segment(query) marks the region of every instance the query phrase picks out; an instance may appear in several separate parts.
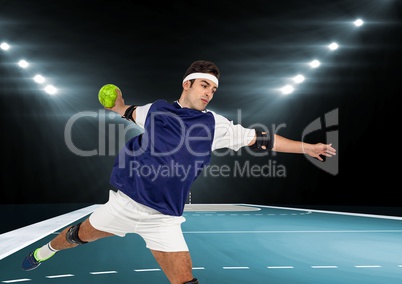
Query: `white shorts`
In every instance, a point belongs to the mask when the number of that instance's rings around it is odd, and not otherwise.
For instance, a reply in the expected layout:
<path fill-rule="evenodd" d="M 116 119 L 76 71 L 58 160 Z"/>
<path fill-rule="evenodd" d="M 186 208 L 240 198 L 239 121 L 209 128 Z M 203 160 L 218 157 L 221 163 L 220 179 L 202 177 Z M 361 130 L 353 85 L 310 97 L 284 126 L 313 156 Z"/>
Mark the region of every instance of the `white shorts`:
<path fill-rule="evenodd" d="M 173 216 L 165 215 L 156 210 L 136 202 L 119 190 L 117 192 L 110 190 L 108 202 L 94 210 L 89 219 L 92 226 L 96 229 L 114 234 L 123 238 L 128 233 L 135 233 L 139 235 L 144 239 L 147 248 L 154 250 L 168 252 L 189 251 L 181 229 L 181 225 L 186 219 L 182 216 Z"/>

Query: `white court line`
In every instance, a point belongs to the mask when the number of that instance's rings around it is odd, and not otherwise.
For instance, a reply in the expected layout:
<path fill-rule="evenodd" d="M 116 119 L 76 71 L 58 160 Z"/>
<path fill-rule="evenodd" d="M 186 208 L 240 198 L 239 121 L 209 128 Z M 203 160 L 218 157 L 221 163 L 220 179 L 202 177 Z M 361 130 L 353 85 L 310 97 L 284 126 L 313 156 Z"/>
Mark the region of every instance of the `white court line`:
<path fill-rule="evenodd" d="M 101 271 L 97 272 L 91 272 L 89 273 L 93 275 L 108 274 L 113 274 L 118 272 L 116 271 Z"/>
<path fill-rule="evenodd" d="M 262 233 L 260 234 L 273 233 L 325 233 L 394 233 L 398 232 L 398 233 L 402 232 L 402 230 L 339 230 L 317 231 L 292 231 L 288 230 L 290 231 L 185 231 L 182 233 L 189 234 L 257 234 Z"/>
<path fill-rule="evenodd" d="M 0 236 L 0 260 L 25 247 L 45 237 L 75 221 L 80 219 L 85 216 L 89 214 L 96 208 L 101 205 L 93 205 L 49 219 L 2 234 Z"/>
<path fill-rule="evenodd" d="M 401 220 L 402 220 L 402 217 L 391 216 L 383 215 L 367 214 L 359 213 L 345 212 L 333 211 L 319 210 L 303 208 L 282 207 L 272 206 L 261 205 L 251 204 L 238 204 L 247 206 L 256 207 L 269 208 L 285 210 L 308 211 L 309 211 L 308 214 L 312 213 L 310 212 L 322 213 L 340 215 L 357 216 L 361 217 L 378 218 L 382 219 Z"/>
<path fill-rule="evenodd" d="M 249 267 L 223 267 L 223 269 L 229 269 L 227 270 L 234 269 L 249 269 Z"/>
<path fill-rule="evenodd" d="M 11 283 L 24 282 L 31 281 L 31 279 L 23 278 L 25 279 L 19 279 L 9 280 L 5 280 L 1 282 L 3 283 Z"/>
<path fill-rule="evenodd" d="M 139 272 L 146 272 L 157 271 L 161 271 L 161 269 L 156 268 L 154 269 L 134 269 L 134 271 Z"/>
<path fill-rule="evenodd" d="M 381 266 L 379 265 L 358 265 L 354 267 L 358 268 L 381 268 Z"/>
<path fill-rule="evenodd" d="M 338 266 L 311 266 L 312 268 L 317 269 L 327 269 L 338 268 Z"/>
<path fill-rule="evenodd" d="M 50 279 L 59 278 L 72 277 L 75 275 L 71 274 L 64 274 L 62 275 L 55 275 L 45 276 L 45 277 Z"/>
<path fill-rule="evenodd" d="M 203 270 L 206 268 L 202 267 L 193 267 L 192 270 Z"/>
<path fill-rule="evenodd" d="M 291 266 L 269 266 L 266 268 L 271 269 L 292 269 L 295 267 Z"/>

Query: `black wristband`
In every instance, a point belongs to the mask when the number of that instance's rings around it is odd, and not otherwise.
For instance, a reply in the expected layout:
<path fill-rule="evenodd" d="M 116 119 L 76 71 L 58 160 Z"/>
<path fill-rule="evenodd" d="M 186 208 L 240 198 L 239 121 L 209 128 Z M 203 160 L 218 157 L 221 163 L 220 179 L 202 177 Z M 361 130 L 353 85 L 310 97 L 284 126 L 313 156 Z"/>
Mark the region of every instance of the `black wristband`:
<path fill-rule="evenodd" d="M 274 142 L 274 136 L 269 132 L 265 133 L 265 134 L 260 131 L 256 130 L 256 141 L 250 148 L 256 151 L 263 151 L 272 150 Z"/>
<path fill-rule="evenodd" d="M 132 115 L 134 111 L 137 107 L 138 106 L 132 105 L 128 107 L 125 112 L 123 116 L 121 117 L 124 118 L 127 120 L 135 122 L 133 118 L 132 119 Z"/>

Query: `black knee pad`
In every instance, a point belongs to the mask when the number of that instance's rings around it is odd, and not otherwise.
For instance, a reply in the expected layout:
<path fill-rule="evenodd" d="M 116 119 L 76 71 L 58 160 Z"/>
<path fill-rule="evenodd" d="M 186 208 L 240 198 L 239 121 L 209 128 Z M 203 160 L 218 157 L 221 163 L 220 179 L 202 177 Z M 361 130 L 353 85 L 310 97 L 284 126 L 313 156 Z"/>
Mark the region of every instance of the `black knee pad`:
<path fill-rule="evenodd" d="M 183 283 L 184 284 L 199 284 L 198 280 L 195 278 L 194 277 L 191 281 Z"/>
<path fill-rule="evenodd" d="M 79 245 L 80 244 L 84 244 L 88 242 L 83 241 L 79 238 L 78 233 L 81 223 L 78 224 L 73 226 L 67 231 L 66 236 L 66 240 L 71 244 L 75 244 Z"/>

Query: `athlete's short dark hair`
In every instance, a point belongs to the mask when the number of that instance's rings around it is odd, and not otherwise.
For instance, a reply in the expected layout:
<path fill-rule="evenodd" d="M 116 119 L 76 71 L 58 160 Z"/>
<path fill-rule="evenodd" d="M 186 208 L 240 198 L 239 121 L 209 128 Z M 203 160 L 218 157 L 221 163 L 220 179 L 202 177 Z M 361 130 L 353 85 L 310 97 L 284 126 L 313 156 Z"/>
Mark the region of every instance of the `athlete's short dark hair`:
<path fill-rule="evenodd" d="M 197 60 L 192 63 L 188 68 L 185 73 L 183 77 L 183 79 L 188 75 L 192 73 L 208 73 L 213 75 L 219 79 L 220 75 L 220 72 L 218 68 L 213 62 L 204 60 Z"/>

